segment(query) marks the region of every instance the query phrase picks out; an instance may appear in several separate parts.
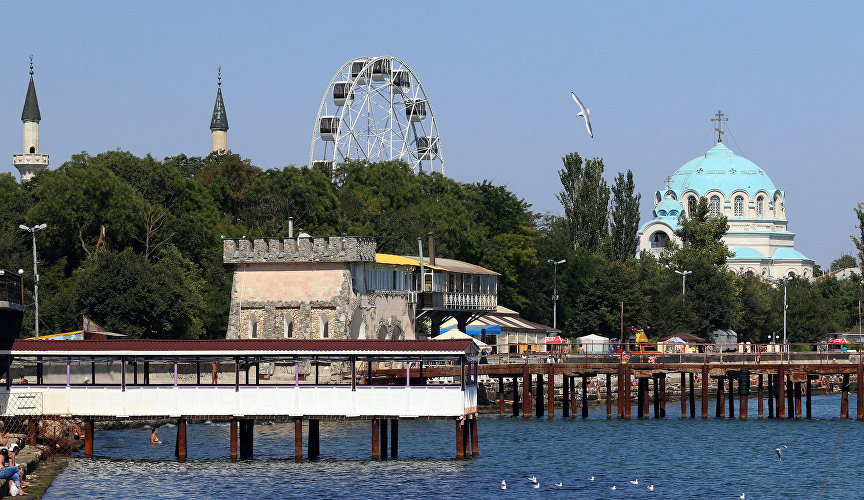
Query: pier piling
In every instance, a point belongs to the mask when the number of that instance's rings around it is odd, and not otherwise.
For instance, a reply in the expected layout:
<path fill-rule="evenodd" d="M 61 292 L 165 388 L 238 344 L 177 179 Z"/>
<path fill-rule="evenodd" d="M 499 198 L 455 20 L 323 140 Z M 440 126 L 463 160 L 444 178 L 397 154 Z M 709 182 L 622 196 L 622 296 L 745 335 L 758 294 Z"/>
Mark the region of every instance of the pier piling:
<path fill-rule="evenodd" d="M 581 417 L 586 420 L 588 416 L 588 378 L 584 373 L 581 379 L 582 379 L 582 400 Z"/>
<path fill-rule="evenodd" d="M 778 419 L 785 419 L 785 372 L 784 368 L 781 364 L 778 369 L 778 373 L 776 377 L 777 398 L 776 402 L 777 408 L 776 414 Z"/>
<path fill-rule="evenodd" d="M 94 427 L 94 422 L 92 418 L 85 419 L 84 439 L 85 437 L 85 458 L 91 458 L 93 454 Z"/>
<path fill-rule="evenodd" d="M 717 380 L 717 391 L 715 413 L 715 417 L 719 419 L 725 418 L 725 407 L 724 403 L 725 389 L 725 381 L 723 377 L 719 377 Z"/>
<path fill-rule="evenodd" d="M 380 419 L 380 459 L 385 461 L 388 457 L 388 419 Z M 463 427 L 463 433 L 467 433 L 467 427 Z M 465 436 L 463 436 L 463 447 L 466 440 Z"/>
<path fill-rule="evenodd" d="M 547 413 L 550 420 L 554 419 L 555 408 L 554 404 L 555 392 L 555 377 L 553 369 L 553 365 L 549 364 L 547 371 L 548 375 L 547 402 Z"/>
<path fill-rule="evenodd" d="M 735 418 L 735 406 L 734 401 L 735 403 L 734 392 L 734 385 L 735 377 L 730 376 L 728 379 L 729 386 L 728 395 L 729 418 Z"/>
<path fill-rule="evenodd" d="M 611 374 L 607 373 L 606 376 L 606 418 L 611 420 L 612 409 L 611 386 Z"/>
<path fill-rule="evenodd" d="M 666 373 L 662 373 L 659 378 L 660 402 L 660 418 L 665 418 L 666 414 L 666 401 L 667 397 L 666 392 Z"/>
<path fill-rule="evenodd" d="M 317 460 L 320 455 L 320 436 L 319 419 L 309 419 L 308 427 L 307 448 L 307 455 L 310 460 Z"/>
<path fill-rule="evenodd" d="M 175 445 L 175 455 L 179 463 L 185 463 L 187 456 L 186 424 L 187 423 L 185 418 L 180 418 L 177 422 L 177 435 Z"/>
<path fill-rule="evenodd" d="M 681 414 L 682 418 L 687 418 L 687 401 L 686 397 L 687 391 L 687 374 L 681 371 L 680 376 L 680 398 Z"/>
<path fill-rule="evenodd" d="M 570 416 L 571 395 L 570 394 L 570 376 L 564 374 L 562 378 L 562 389 L 563 393 L 562 408 L 562 415 L 565 419 Z"/>
<path fill-rule="evenodd" d="M 763 408 L 764 404 L 763 397 L 763 375 L 759 373 L 758 378 L 758 383 L 757 396 L 758 400 L 757 419 L 763 419 Z"/>
<path fill-rule="evenodd" d="M 390 459 L 398 459 L 398 437 L 399 419 L 392 419 L 390 423 Z M 476 425 L 472 430 L 472 434 L 476 432 Z"/>
<path fill-rule="evenodd" d="M 849 381 L 850 377 L 848 373 L 844 373 L 842 377 L 841 410 L 841 418 L 846 419 L 848 418 L 849 398 Z"/>
<path fill-rule="evenodd" d="M 787 378 L 786 390 L 787 392 L 787 418 L 795 418 L 796 414 L 795 413 L 794 385 L 792 381 L 791 376 Z"/>
<path fill-rule="evenodd" d="M 690 414 L 690 418 L 696 418 L 695 401 L 695 386 L 694 373 L 690 372 L 689 375 L 689 384 L 690 382 L 689 391 L 689 398 Z"/>
<path fill-rule="evenodd" d="M 577 398 L 575 380 L 576 376 L 569 376 L 570 381 L 571 393 L 570 406 L 571 414 L 574 418 L 576 417 L 577 403 L 578 405 Z"/>
<path fill-rule="evenodd" d="M 641 420 L 645 418 L 647 406 L 645 402 L 646 396 L 644 388 L 644 378 L 637 378 L 637 418 Z"/>
<path fill-rule="evenodd" d="M 380 460 L 379 432 L 380 434 L 379 425 L 379 419 L 373 418 L 371 423 L 372 445 L 372 460 Z"/>
<path fill-rule="evenodd" d="M 768 406 L 769 418 L 775 418 L 774 411 L 774 397 L 775 393 L 774 382 L 774 374 L 768 374 L 768 388 Z"/>
<path fill-rule="evenodd" d="M 519 380 L 517 376 L 512 377 L 513 389 L 513 397 L 512 412 L 512 416 L 517 417 L 519 416 L 519 412 L 521 408 L 521 404 L 519 394 Z"/>
<path fill-rule="evenodd" d="M 702 368 L 701 381 L 701 419 L 708 419 L 708 400 L 709 378 L 709 372 L 707 364 L 703 364 Z"/>
<path fill-rule="evenodd" d="M 536 391 L 535 414 L 536 417 L 542 417 L 544 414 L 544 403 L 543 399 L 544 379 L 542 373 L 538 373 L 536 380 Z"/>
<path fill-rule="evenodd" d="M 857 419 L 860 420 L 864 419 L 864 363 L 863 365 L 860 360 L 856 372 L 856 411 Z M 809 403 L 809 396 L 808 398 L 808 405 Z"/>
<path fill-rule="evenodd" d="M 504 384 L 504 380 L 503 376 L 498 376 L 498 393 L 499 411 L 499 415 L 502 416 L 505 412 L 505 407 Z M 515 406 L 515 400 L 514 403 Z"/>
<path fill-rule="evenodd" d="M 795 419 L 801 419 L 802 415 L 802 393 L 801 382 L 794 382 L 794 395 Z"/>
<path fill-rule="evenodd" d="M 808 375 L 806 381 L 806 413 L 805 415 L 807 419 L 812 419 L 812 406 L 811 402 L 812 392 L 812 377 Z"/>
<path fill-rule="evenodd" d="M 653 389 L 654 393 L 653 402 L 653 410 L 655 419 L 660 419 L 660 412 L 659 389 L 659 378 L 656 374 L 652 377 L 653 383 Z"/>
<path fill-rule="evenodd" d="M 532 380 L 532 376 L 528 370 L 528 365 L 526 364 L 523 370 L 523 375 L 522 408 L 523 412 L 522 414 L 523 418 L 530 418 L 532 411 L 532 396 L 531 392 Z"/>
<path fill-rule="evenodd" d="M 457 449 L 457 459 L 465 459 L 465 441 L 464 432 L 465 419 L 460 419 L 456 421 L 456 431 L 457 429 L 456 437 L 457 441 L 456 445 Z"/>
<path fill-rule="evenodd" d="M 231 418 L 230 423 L 230 452 L 229 456 L 231 461 L 236 461 L 238 458 L 238 418 Z"/>
<path fill-rule="evenodd" d="M 473 456 L 479 456 L 479 438 L 477 432 L 477 427 L 478 421 L 476 413 L 470 421 L 471 429 L 471 452 Z"/>
<path fill-rule="evenodd" d="M 294 418 L 294 433 L 295 437 L 294 441 L 295 447 L 295 462 L 301 462 L 303 454 L 302 427 L 302 418 Z"/>

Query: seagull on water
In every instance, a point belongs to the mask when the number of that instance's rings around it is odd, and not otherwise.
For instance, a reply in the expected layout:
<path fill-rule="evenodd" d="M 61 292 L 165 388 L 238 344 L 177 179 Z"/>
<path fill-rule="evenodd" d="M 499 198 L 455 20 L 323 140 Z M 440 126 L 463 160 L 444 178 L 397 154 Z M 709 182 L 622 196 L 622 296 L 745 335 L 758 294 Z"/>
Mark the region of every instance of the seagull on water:
<path fill-rule="evenodd" d="M 614 490 L 612 491 L 616 490 L 616 486 L 614 484 L 611 488 L 611 490 Z"/>
<path fill-rule="evenodd" d="M 560 483 L 555 483 L 555 486 L 559 488 L 561 488 L 563 486 L 563 482 L 558 482 Z"/>
<path fill-rule="evenodd" d="M 533 487 L 534 489 L 538 489 L 540 488 L 540 484 L 538 483 L 534 483 Z"/>
<path fill-rule="evenodd" d="M 638 485 L 638 479 L 629 481 L 630 482 L 630 484 L 637 485 Z"/>
<path fill-rule="evenodd" d="M 536 476 L 532 476 L 528 478 L 528 480 L 535 484 L 537 483 L 537 479 Z"/>
<path fill-rule="evenodd" d="M 593 482 L 595 480 L 594 476 L 592 476 L 589 478 L 590 479 L 588 480 Z"/>
<path fill-rule="evenodd" d="M 742 493 L 739 498 L 742 500 L 744 500 L 746 497 L 745 493 Z"/>
<path fill-rule="evenodd" d="M 571 95 L 573 99 L 577 104 L 580 108 L 580 112 L 576 115 L 583 117 L 585 122 L 588 133 L 593 139 L 593 133 L 590 121 L 590 112 L 583 104 L 575 94 L 575 93 L 571 91 Z"/>
<path fill-rule="evenodd" d="M 502 480 L 501 484 L 501 488 L 502 490 L 506 490 L 507 489 L 506 480 Z"/>
<path fill-rule="evenodd" d="M 773 450 L 776 452 L 776 453 L 778 457 L 779 461 L 782 461 L 782 456 L 781 452 L 783 448 L 784 449 L 788 448 L 787 445 L 783 444 Z"/>
<path fill-rule="evenodd" d="M 647 487 L 647 489 L 650 491 L 654 491 L 654 485 L 652 484 Z"/>

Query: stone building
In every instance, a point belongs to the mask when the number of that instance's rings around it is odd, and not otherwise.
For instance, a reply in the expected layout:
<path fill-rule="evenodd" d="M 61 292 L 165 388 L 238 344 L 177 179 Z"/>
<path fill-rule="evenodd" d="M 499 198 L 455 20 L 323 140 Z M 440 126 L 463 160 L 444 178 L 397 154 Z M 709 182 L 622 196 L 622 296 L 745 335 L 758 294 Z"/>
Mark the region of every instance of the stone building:
<path fill-rule="evenodd" d="M 33 76 L 33 64 L 31 55 L 30 62 L 30 78 L 21 118 L 23 125 L 23 153 L 13 155 L 13 164 L 19 171 L 22 183 L 29 181 L 37 172 L 48 168 L 49 162 L 49 155 L 39 153 L 39 126 L 41 118 Z"/>
<path fill-rule="evenodd" d="M 812 277 L 814 262 L 794 248 L 794 233 L 788 231 L 786 213 L 786 193 L 776 187 L 765 171 L 751 161 L 735 154 L 717 138 L 717 144 L 705 153 L 686 163 L 667 179 L 665 189 L 654 194 L 654 218 L 642 225 L 639 237 L 640 250 L 646 250 L 655 255 L 660 255 L 671 241 L 681 242 L 673 232 L 680 228 L 679 216 L 688 214 L 701 197 L 707 197 L 712 214 L 721 214 L 728 217 L 729 229 L 722 240 L 735 255 L 727 260 L 727 267 L 738 273 L 751 272 L 764 278 L 785 276 L 792 274 L 808 278 Z"/>
<path fill-rule="evenodd" d="M 446 259 L 424 259 L 376 253 L 376 240 L 366 237 L 301 237 L 293 238 L 227 238 L 223 240 L 223 261 L 234 266 L 227 338 L 260 339 L 289 338 L 416 339 L 416 320 L 429 318 L 434 333 L 447 318 L 455 318 L 464 326 L 468 320 L 495 309 L 497 305 L 497 273 L 463 262 Z"/>

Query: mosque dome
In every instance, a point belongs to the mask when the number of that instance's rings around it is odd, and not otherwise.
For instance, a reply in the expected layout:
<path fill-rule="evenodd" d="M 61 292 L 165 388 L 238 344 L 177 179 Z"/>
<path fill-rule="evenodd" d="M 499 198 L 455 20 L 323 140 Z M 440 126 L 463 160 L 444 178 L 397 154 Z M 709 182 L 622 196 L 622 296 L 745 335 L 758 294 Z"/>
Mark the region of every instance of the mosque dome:
<path fill-rule="evenodd" d="M 691 160 L 679 168 L 672 176 L 666 192 L 680 199 L 685 192 L 695 192 L 696 196 L 703 197 L 711 190 L 718 190 L 728 199 L 733 191 L 746 191 L 752 199 L 759 191 L 764 191 L 770 199 L 774 194 L 777 188 L 768 176 L 761 168 L 751 161 L 735 154 L 721 142 L 709 150 L 705 154 Z M 662 203 L 663 195 L 658 191 L 655 201 Z"/>

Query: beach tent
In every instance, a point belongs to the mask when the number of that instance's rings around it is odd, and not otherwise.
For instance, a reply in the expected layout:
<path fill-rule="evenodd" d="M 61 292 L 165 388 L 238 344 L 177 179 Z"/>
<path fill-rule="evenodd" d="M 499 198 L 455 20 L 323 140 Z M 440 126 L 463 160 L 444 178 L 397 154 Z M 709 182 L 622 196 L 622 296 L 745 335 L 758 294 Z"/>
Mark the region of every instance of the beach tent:
<path fill-rule="evenodd" d="M 584 353 L 602 353 L 607 352 L 610 348 L 610 341 L 608 338 L 593 334 L 588 335 L 577 338 L 576 345 L 582 345 Z"/>
<path fill-rule="evenodd" d="M 433 340 L 440 340 L 469 339 L 473 341 L 477 347 L 481 350 L 491 350 L 491 346 L 483 342 L 472 336 L 458 330 L 454 328 L 433 338 Z"/>

